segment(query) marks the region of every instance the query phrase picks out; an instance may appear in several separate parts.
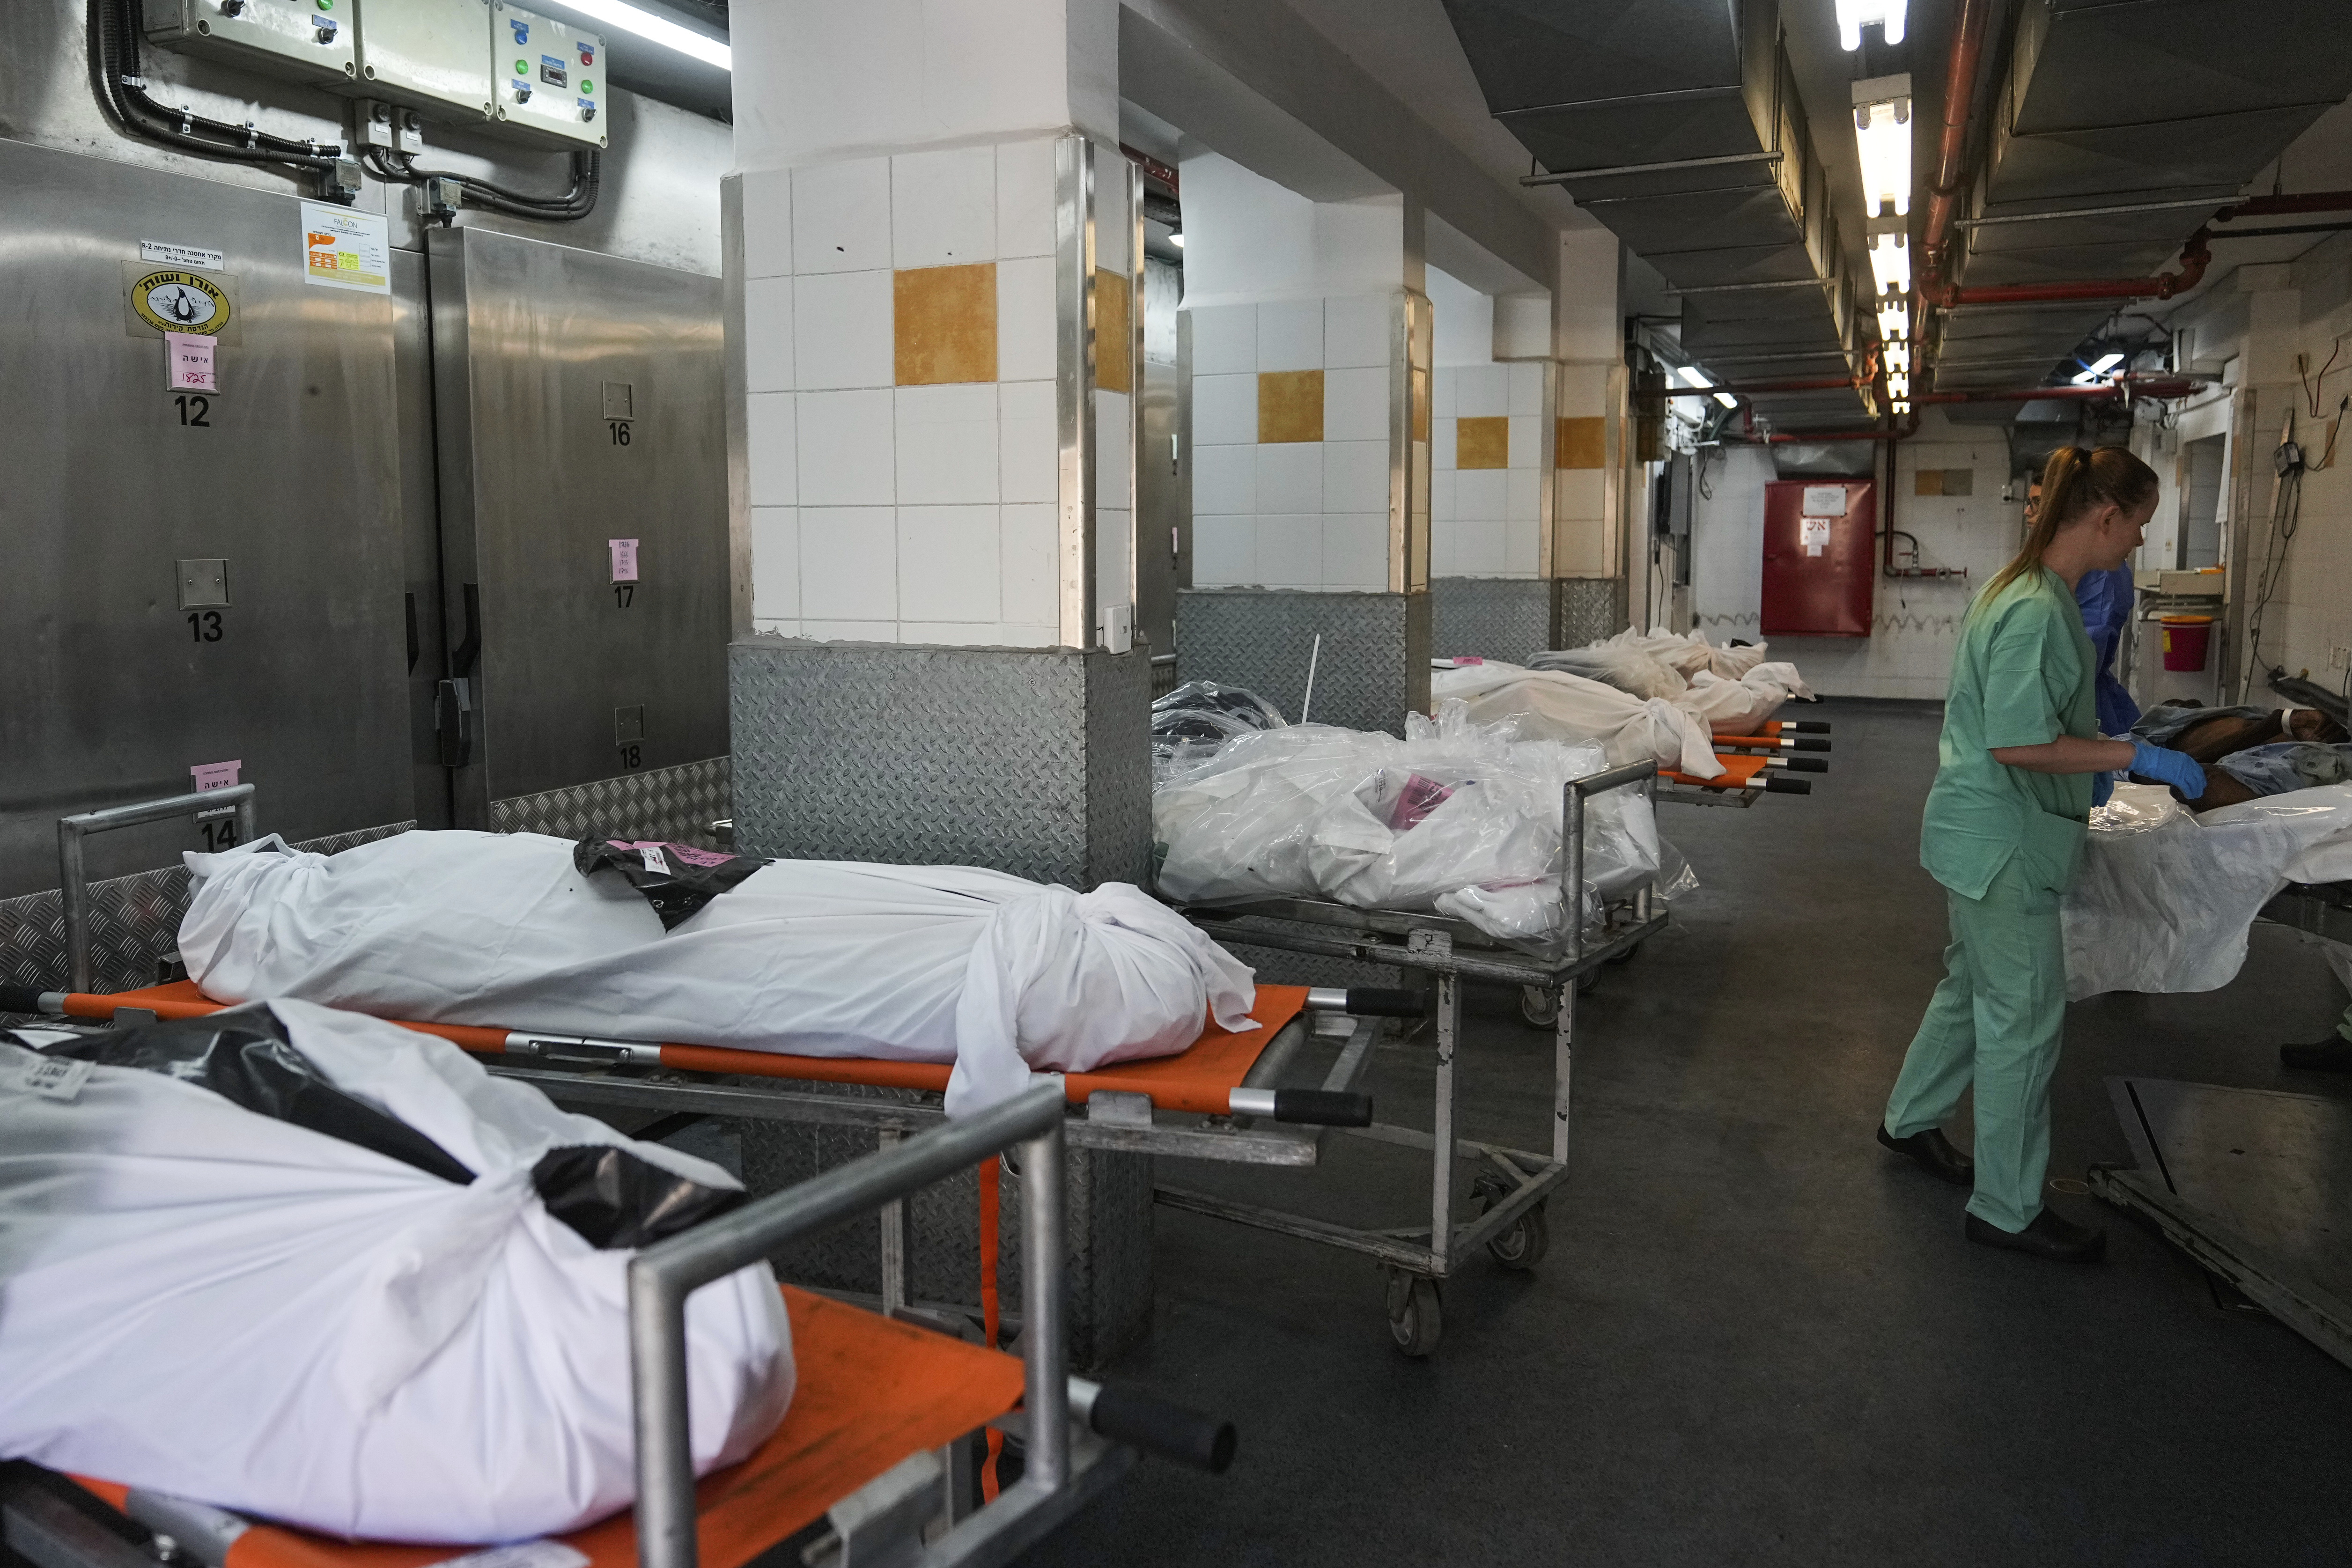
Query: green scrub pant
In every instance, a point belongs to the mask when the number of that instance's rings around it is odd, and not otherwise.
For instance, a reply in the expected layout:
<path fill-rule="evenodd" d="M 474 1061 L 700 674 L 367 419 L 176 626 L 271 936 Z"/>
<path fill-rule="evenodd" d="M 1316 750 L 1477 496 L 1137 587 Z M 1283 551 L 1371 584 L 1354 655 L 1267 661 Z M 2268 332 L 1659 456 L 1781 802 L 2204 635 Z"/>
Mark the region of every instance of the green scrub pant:
<path fill-rule="evenodd" d="M 2066 988 L 2059 894 L 2033 885 L 2020 856 L 2012 856 L 1979 900 L 1948 892 L 1952 942 L 1946 951 L 1947 977 L 1937 987 L 1908 1051 L 1885 1114 L 1889 1135 L 1904 1138 L 1946 1123 L 1974 1080 L 1975 1184 L 1968 1211 L 2007 1231 L 2022 1231 L 2041 1210 L 2050 1138 L 2049 1089 L 2060 1053 Z"/>

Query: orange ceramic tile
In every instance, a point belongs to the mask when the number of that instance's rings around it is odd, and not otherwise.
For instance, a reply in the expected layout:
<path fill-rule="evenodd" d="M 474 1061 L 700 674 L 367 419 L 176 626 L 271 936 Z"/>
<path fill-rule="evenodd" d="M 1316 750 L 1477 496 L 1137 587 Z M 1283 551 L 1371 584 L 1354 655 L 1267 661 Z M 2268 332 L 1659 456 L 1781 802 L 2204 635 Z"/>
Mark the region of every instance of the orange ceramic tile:
<path fill-rule="evenodd" d="M 1258 373 L 1258 441 L 1262 444 L 1319 442 L 1323 439 L 1325 371 L 1318 370 Z"/>
<path fill-rule="evenodd" d="M 1132 391 L 1132 349 L 1131 281 L 1117 273 L 1097 268 L 1095 278 L 1097 389 L 1127 393 Z"/>
<path fill-rule="evenodd" d="M 1412 441 L 1424 444 L 1431 440 L 1431 398 L 1430 373 L 1427 370 L 1415 368 L 1412 371 L 1410 393 L 1412 401 Z"/>
<path fill-rule="evenodd" d="M 894 273 L 895 380 L 901 386 L 993 382 L 998 376 L 997 294 L 995 265 L 992 263 L 903 270 Z"/>
<path fill-rule="evenodd" d="M 1597 469 L 1605 466 L 1605 420 L 1601 416 L 1560 418 L 1556 421 L 1556 467 L 1563 469 Z"/>
<path fill-rule="evenodd" d="M 1506 417 L 1463 417 L 1456 421 L 1456 467 L 1460 469 L 1503 469 L 1508 467 L 1508 438 L 1509 420 Z"/>

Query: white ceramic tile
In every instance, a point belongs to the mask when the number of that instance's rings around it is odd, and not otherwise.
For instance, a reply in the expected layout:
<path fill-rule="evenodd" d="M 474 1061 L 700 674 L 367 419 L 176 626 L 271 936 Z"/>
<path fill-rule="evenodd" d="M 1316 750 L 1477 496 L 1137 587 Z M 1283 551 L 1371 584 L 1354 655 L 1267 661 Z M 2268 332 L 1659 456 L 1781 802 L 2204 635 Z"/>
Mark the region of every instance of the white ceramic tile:
<path fill-rule="evenodd" d="M 754 507 L 790 507 L 797 502 L 797 469 L 793 409 L 794 394 L 788 392 L 751 392 L 746 399 L 746 446 L 750 504 Z"/>
<path fill-rule="evenodd" d="M 1433 470 L 1431 476 L 1431 515 L 1433 520 L 1449 520 L 1456 515 L 1455 496 L 1455 482 L 1457 471 L 1452 469 Z"/>
<path fill-rule="evenodd" d="M 885 507 L 803 507 L 800 514 L 801 580 L 803 610 L 819 610 L 830 620 L 896 622 L 898 592 L 895 508 Z M 894 632 L 880 640 L 895 640 Z"/>
<path fill-rule="evenodd" d="M 1007 503 L 1055 503 L 1058 498 L 1057 388 L 1053 382 L 999 382 L 999 497 Z"/>
<path fill-rule="evenodd" d="M 1281 514 L 1262 516 L 1258 520 L 1257 565 L 1261 580 L 1266 587 L 1312 588 L 1321 587 L 1322 521 L 1320 515 Z"/>
<path fill-rule="evenodd" d="M 1256 480 L 1257 508 L 1261 515 L 1319 513 L 1323 508 L 1322 487 L 1322 443 L 1281 443 L 1257 446 Z"/>
<path fill-rule="evenodd" d="M 1568 363 L 1559 365 L 1556 411 L 1559 417 L 1591 417 L 1601 415 L 1605 411 L 1608 366 L 1589 363 Z"/>
<path fill-rule="evenodd" d="M 1254 514 L 1256 510 L 1256 445 L 1218 445 L 1195 448 L 1192 468 L 1192 501 L 1194 516 Z"/>
<path fill-rule="evenodd" d="M 1257 430 L 1257 377 L 1254 374 L 1196 375 L 1193 380 L 1193 441 L 1196 448 L 1222 444 L 1255 444 Z"/>
<path fill-rule="evenodd" d="M 1455 550 L 1454 570 L 1463 576 L 1498 576 L 1505 569 L 1505 524 L 1500 520 L 1464 518 L 1457 519 L 1453 528 Z"/>
<path fill-rule="evenodd" d="M 1097 517 L 1097 580 L 1098 606 L 1131 605 L 1133 599 L 1133 512 L 1124 509 L 1100 508 Z"/>
<path fill-rule="evenodd" d="M 1517 417 L 1540 418 L 1542 412 L 1542 387 L 1543 367 L 1538 361 L 1517 361 L 1506 366 L 1507 391 L 1507 414 Z"/>
<path fill-rule="evenodd" d="M 1326 587 L 1383 591 L 1388 585 L 1387 554 L 1390 519 L 1385 512 L 1370 513 L 1327 514 L 1323 521 L 1322 577 Z"/>
<path fill-rule="evenodd" d="M 858 642 L 893 643 L 898 641 L 897 622 L 893 621 L 850 621 L 806 620 L 802 622 L 801 635 L 806 639 L 824 642 Z"/>
<path fill-rule="evenodd" d="M 1001 569 L 997 507 L 992 506 L 901 506 L 897 511 L 898 580 L 898 613 L 902 622 L 997 622 L 1001 612 Z"/>
<path fill-rule="evenodd" d="M 1459 575 L 1456 563 L 1456 544 L 1454 531 L 1450 521 L 1441 526 L 1435 524 L 1434 519 L 1430 539 L 1431 574 L 1435 577 L 1447 577 Z"/>
<path fill-rule="evenodd" d="M 790 170 L 749 172 L 741 176 L 740 186 L 742 220 L 743 277 L 750 279 L 792 275 L 794 269 L 792 244 Z"/>
<path fill-rule="evenodd" d="M 1011 647 L 1054 647 L 1059 643 L 1057 626 L 1051 624 L 1024 624 L 1007 622 L 998 628 L 998 645 Z"/>
<path fill-rule="evenodd" d="M 753 632 L 788 638 L 798 638 L 803 635 L 802 623 L 796 620 L 754 617 L 753 623 Z"/>
<path fill-rule="evenodd" d="M 1096 395 L 1096 445 L 1097 507 L 1130 509 L 1134 496 L 1132 402 L 1126 393 L 1097 391 Z"/>
<path fill-rule="evenodd" d="M 982 145 L 895 155 L 890 160 L 892 267 L 902 269 L 985 262 L 996 259 L 995 148 Z"/>
<path fill-rule="evenodd" d="M 795 273 L 802 275 L 890 268 L 891 265 L 889 159 L 879 157 L 807 166 L 793 171 L 792 242 Z"/>
<path fill-rule="evenodd" d="M 1323 444 L 1324 468 L 1321 508 L 1328 513 L 1385 512 L 1389 500 L 1389 446 L 1385 441 L 1348 442 L 1329 441 Z"/>
<path fill-rule="evenodd" d="M 1544 461 L 1544 444 L 1541 439 L 1542 421 L 1538 417 L 1515 415 L 1508 420 L 1507 465 L 1513 469 L 1536 470 Z"/>
<path fill-rule="evenodd" d="M 1334 298 L 1324 301 L 1324 363 L 1328 369 L 1389 365 L 1391 352 L 1391 302 L 1381 297 Z"/>
<path fill-rule="evenodd" d="M 1252 373 L 1256 368 L 1256 306 L 1244 304 L 1196 308 L 1187 311 L 1191 320 L 1192 371 L 1195 376 Z"/>
<path fill-rule="evenodd" d="M 1507 494 L 1507 470 L 1474 469 L 1455 471 L 1455 512 L 1459 518 L 1500 520 L 1506 514 Z"/>
<path fill-rule="evenodd" d="M 999 455 L 998 386 L 992 383 L 897 388 L 894 394 L 895 499 L 902 507 L 993 504 L 999 499 Z M 919 618 L 937 620 L 950 617 L 927 615 Z"/>
<path fill-rule="evenodd" d="M 1456 414 L 1461 417 L 1496 417 L 1508 414 L 1507 367 L 1499 365 L 1460 367 L 1457 371 Z"/>
<path fill-rule="evenodd" d="M 1097 147 L 1096 219 L 1097 266 L 1116 274 L 1131 275 L 1131 247 L 1133 236 L 1133 214 L 1129 203 L 1125 160 L 1107 147 Z"/>
<path fill-rule="evenodd" d="M 788 277 L 748 279 L 744 285 L 746 389 L 751 392 L 790 391 L 794 385 L 793 300 L 794 281 Z"/>
<path fill-rule="evenodd" d="M 997 250 L 1000 257 L 1052 256 L 1055 243 L 1055 144 L 1050 139 L 1002 143 L 996 147 Z"/>
<path fill-rule="evenodd" d="M 1540 517 L 1540 493 L 1545 471 L 1535 469 L 1515 469 L 1506 471 L 1507 489 L 1504 517 L 1514 521 L 1537 522 Z"/>
<path fill-rule="evenodd" d="M 1507 518 L 1505 527 L 1505 570 L 1514 576 L 1536 576 L 1538 569 L 1539 524 L 1536 518 Z"/>
<path fill-rule="evenodd" d="M 1247 585 L 1260 581 L 1255 564 L 1256 517 L 1196 517 L 1193 526 L 1193 581 L 1196 586 L 1215 587 Z"/>
<path fill-rule="evenodd" d="M 750 517 L 753 616 L 797 621 L 801 612 L 797 514 L 793 507 L 753 506 Z"/>
<path fill-rule="evenodd" d="M 793 280 L 793 326 L 795 380 L 800 390 L 888 387 L 895 382 L 892 273 L 885 270 L 805 277 Z"/>
<path fill-rule="evenodd" d="M 893 453 L 893 392 L 887 389 L 803 393 L 796 400 L 799 498 L 803 506 L 888 506 L 896 500 Z"/>
<path fill-rule="evenodd" d="M 1000 572 L 1002 613 L 1008 622 L 1056 626 L 1059 613 L 1056 556 L 1058 534 L 1057 507 L 1047 504 L 1007 505 L 1000 508 Z"/>
<path fill-rule="evenodd" d="M 1458 417 L 1458 371 L 1452 367 L 1442 367 L 1432 371 L 1432 417 L 1448 419 Z"/>
<path fill-rule="evenodd" d="M 1431 457 L 1433 471 L 1439 474 L 1449 473 L 1456 468 L 1458 423 L 1454 416 L 1444 416 L 1432 419 Z"/>
<path fill-rule="evenodd" d="M 940 646 L 960 648 L 1017 645 L 1005 636 L 1006 628 L 1000 622 L 903 622 L 899 623 L 899 640 L 903 644 Z"/>
<path fill-rule="evenodd" d="M 1386 441 L 1390 434 L 1389 406 L 1391 371 L 1385 366 L 1326 371 L 1324 435 L 1327 441 Z"/>
<path fill-rule="evenodd" d="M 1051 381 L 1058 374 L 1055 336 L 1055 290 L 1051 257 L 1001 260 L 997 265 L 998 314 L 998 379 L 1005 381 Z"/>
<path fill-rule="evenodd" d="M 1605 496 L 1604 470 L 1555 470 L 1554 515 L 1559 519 L 1598 519 L 1603 515 Z"/>
<path fill-rule="evenodd" d="M 1260 304 L 1256 308 L 1256 369 L 1261 371 L 1290 371 L 1323 368 L 1323 308 L 1319 298 Z"/>

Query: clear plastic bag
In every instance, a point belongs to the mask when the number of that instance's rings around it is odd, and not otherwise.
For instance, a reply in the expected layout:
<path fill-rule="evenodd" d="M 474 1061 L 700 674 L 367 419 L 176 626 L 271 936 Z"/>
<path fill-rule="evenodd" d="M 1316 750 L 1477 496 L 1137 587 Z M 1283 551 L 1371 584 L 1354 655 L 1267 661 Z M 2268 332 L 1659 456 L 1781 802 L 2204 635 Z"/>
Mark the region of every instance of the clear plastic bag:
<path fill-rule="evenodd" d="M 2091 810 L 2088 826 L 2094 834 L 2123 834 L 2150 832 L 2161 828 L 2183 814 L 2183 808 L 2168 787 L 2117 781 L 2109 800 Z"/>
<path fill-rule="evenodd" d="M 1151 724 L 1155 781 L 1206 759 L 1225 741 L 1242 735 L 1286 727 L 1287 723 L 1277 709 L 1254 691 L 1206 682 L 1188 682 L 1153 701 Z"/>

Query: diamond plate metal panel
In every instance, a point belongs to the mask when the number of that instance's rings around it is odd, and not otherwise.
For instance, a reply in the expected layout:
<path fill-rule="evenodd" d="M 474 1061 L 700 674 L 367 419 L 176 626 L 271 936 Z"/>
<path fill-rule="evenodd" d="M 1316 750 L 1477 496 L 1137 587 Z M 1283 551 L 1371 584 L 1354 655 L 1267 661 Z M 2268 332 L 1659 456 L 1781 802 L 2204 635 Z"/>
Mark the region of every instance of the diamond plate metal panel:
<path fill-rule="evenodd" d="M 1608 579 L 1561 579 L 1558 648 L 1580 648 L 1615 634 L 1628 627 L 1627 586 L 1623 578 Z"/>
<path fill-rule="evenodd" d="M 940 649 L 799 643 L 763 637 L 737 641 L 730 652 L 737 843 L 742 853 L 787 858 L 842 858 L 898 863 L 968 863 L 1082 888 L 1108 880 L 1141 881 L 1150 865 L 1149 660 L 1144 650 L 1118 655 L 1067 650 Z"/>
<path fill-rule="evenodd" d="M 621 776 L 544 792 L 494 800 L 490 804 L 491 830 L 499 832 L 526 831 L 574 840 L 596 834 L 656 839 L 715 849 L 709 824 L 730 815 L 730 758 L 719 758 Z"/>
<path fill-rule="evenodd" d="M 1319 723 L 1402 735 L 1404 714 L 1429 706 L 1430 596 L 1426 594 L 1328 593 L 1268 590 L 1186 590 L 1178 594 L 1177 643 L 1180 667 L 1185 680 L 1206 680 L 1255 690 L 1294 721 L 1299 716 L 1316 634 L 1322 636 L 1310 717 Z"/>
<path fill-rule="evenodd" d="M 1532 654 L 1552 648 L 1558 580 L 1435 578 L 1430 584 L 1433 655 L 1439 657 L 1472 655 L 1524 664 Z"/>
<path fill-rule="evenodd" d="M 1138 1343 L 1150 1331 L 1153 1164 L 1149 1156 L 1073 1150 L 1066 1152 L 1066 1301 L 1073 1369 L 1094 1370 Z M 908 1208 L 908 1287 L 910 1297 L 979 1311 L 978 1186 L 975 1173 L 967 1172 L 918 1193 Z M 763 1121 L 736 1121 L 745 1183 L 754 1196 L 779 1190 L 875 1152 L 876 1135 L 863 1130 Z M 782 1251 L 772 1260 L 781 1278 L 815 1288 L 873 1292 L 879 1291 L 879 1219 L 874 1216 Z M 1008 1172 L 1003 1179 L 998 1273 L 1007 1312 L 1021 1308 L 1019 1178 Z M 794 1085 L 798 1090 L 903 1101 L 920 1098 L 912 1092 L 845 1086 Z"/>
<path fill-rule="evenodd" d="M 188 904 L 190 878 L 184 866 L 169 866 L 90 883 L 93 983 L 100 991 L 128 989 L 157 983 L 159 962 L 177 957 L 176 933 Z M 49 988 L 65 986 L 68 970 L 60 894 L 51 890 L 0 901 L 0 983 Z M 304 841 L 293 848 L 329 855 L 412 829 L 414 821 Z"/>

